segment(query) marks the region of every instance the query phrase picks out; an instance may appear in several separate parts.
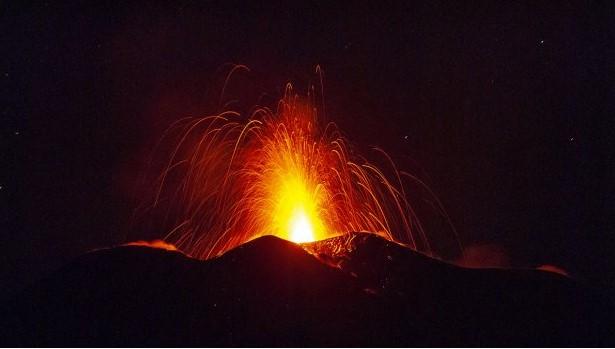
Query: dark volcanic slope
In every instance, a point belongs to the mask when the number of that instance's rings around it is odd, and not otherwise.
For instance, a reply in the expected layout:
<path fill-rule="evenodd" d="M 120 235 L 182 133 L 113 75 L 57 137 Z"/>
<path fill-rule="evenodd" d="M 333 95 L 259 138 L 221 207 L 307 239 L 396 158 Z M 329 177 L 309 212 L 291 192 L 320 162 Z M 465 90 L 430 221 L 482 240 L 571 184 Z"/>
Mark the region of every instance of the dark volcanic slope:
<path fill-rule="evenodd" d="M 3 345 L 157 346 L 162 345 L 185 346 L 358 346 L 470 346 L 615 345 L 613 307 L 597 292 L 566 278 L 547 272 L 462 269 L 434 260 L 370 234 L 357 233 L 348 238 L 306 245 L 311 254 L 294 244 L 270 236 L 256 239 L 214 260 L 198 261 L 176 252 L 133 246 L 96 251 L 82 256 L 50 277 L 29 288 L 4 308 L 1 328 Z"/>

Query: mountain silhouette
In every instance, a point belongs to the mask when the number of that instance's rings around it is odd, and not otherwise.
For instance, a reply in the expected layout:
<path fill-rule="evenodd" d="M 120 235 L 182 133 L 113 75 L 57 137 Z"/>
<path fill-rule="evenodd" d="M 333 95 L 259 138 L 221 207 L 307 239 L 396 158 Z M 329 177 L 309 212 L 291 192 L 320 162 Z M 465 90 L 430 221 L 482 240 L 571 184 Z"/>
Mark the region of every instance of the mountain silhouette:
<path fill-rule="evenodd" d="M 94 251 L 81 256 L 46 278 L 30 286 L 2 308 L 1 344 L 11 346 L 594 346 L 615 345 L 613 306 L 602 291 L 558 274 L 536 270 L 472 269 L 450 265 L 369 233 L 354 233 L 309 244 L 299 245 L 271 236 L 256 238 L 212 260 L 200 261 L 178 252 L 141 246 L 122 246 Z"/>

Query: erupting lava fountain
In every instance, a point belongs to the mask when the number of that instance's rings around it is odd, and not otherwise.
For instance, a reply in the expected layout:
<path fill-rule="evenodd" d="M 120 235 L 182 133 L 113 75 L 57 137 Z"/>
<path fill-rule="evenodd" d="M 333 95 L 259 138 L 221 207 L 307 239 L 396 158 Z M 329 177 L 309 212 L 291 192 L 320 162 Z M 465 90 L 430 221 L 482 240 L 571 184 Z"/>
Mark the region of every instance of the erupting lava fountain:
<path fill-rule="evenodd" d="M 313 86 L 305 96 L 296 95 L 289 83 L 275 110 L 257 106 L 248 118 L 232 110 L 201 118 L 185 118 L 178 121 L 167 130 L 162 140 L 172 140 L 173 145 L 157 182 L 157 189 L 153 204 L 154 208 L 164 202 L 168 205 L 167 216 L 175 218 L 174 229 L 164 238 L 192 256 L 205 259 L 219 255 L 240 244 L 263 235 L 274 235 L 298 243 L 309 242 L 356 231 L 369 231 L 408 245 L 416 250 L 430 251 L 430 244 L 422 227 L 406 197 L 402 181 L 403 176 L 422 184 L 416 177 L 397 170 L 390 157 L 377 148 L 389 165 L 385 171 L 355 153 L 333 123 L 322 124 L 323 115 L 316 102 L 316 90 Z M 244 66 L 236 66 L 231 72 Z"/>

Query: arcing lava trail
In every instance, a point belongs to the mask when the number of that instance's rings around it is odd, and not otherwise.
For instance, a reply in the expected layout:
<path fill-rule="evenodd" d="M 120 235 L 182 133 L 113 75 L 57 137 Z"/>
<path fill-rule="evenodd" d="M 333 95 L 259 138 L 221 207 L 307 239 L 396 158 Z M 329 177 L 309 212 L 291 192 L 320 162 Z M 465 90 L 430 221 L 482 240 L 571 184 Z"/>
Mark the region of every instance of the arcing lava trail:
<path fill-rule="evenodd" d="M 146 184 L 156 183 L 156 190 L 145 211 L 161 211 L 165 222 L 143 230 L 170 231 L 164 239 L 194 257 L 202 259 L 212 258 L 259 236 L 272 235 L 295 242 L 309 242 L 357 231 L 369 231 L 378 233 L 393 241 L 404 243 L 419 251 L 432 252 L 432 244 L 406 194 L 403 181 L 407 180 L 430 193 L 429 200 L 445 221 L 450 223 L 437 199 L 418 178 L 397 169 L 392 159 L 382 150 L 376 149 L 386 166 L 380 167 L 359 155 L 333 123 L 324 121 L 323 108 L 317 103 L 316 90 L 313 86 L 305 96 L 296 94 L 289 84 L 275 109 L 256 107 L 249 116 L 233 111 L 225 111 L 214 115 L 181 119 L 168 128 L 154 154 L 162 163 L 160 171 L 150 171 L 160 175 Z M 449 237 L 457 241 L 454 227 Z M 237 66 L 232 71 L 239 70 L 244 66 Z M 151 224 L 151 219 L 142 219 Z"/>

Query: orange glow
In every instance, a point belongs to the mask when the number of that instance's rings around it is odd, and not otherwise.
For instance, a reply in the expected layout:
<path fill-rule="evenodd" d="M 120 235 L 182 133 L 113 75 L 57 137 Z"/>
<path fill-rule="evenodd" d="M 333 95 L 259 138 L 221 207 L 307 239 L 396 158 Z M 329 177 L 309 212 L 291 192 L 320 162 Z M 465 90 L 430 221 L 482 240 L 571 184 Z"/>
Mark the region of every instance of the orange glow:
<path fill-rule="evenodd" d="M 540 265 L 535 269 L 553 273 L 555 273 L 564 276 L 569 277 L 569 274 L 562 268 L 554 265 L 550 265 L 546 264 L 544 265 Z"/>
<path fill-rule="evenodd" d="M 405 196 L 401 178 L 406 175 L 413 181 L 422 184 L 417 178 L 397 171 L 387 154 L 377 149 L 389 166 L 382 169 L 360 157 L 352 150 L 333 123 L 323 123 L 313 89 L 304 97 L 294 94 L 289 84 L 275 111 L 265 108 L 257 108 L 248 118 L 232 111 L 200 118 L 187 118 L 180 120 L 168 129 L 161 142 L 169 140 L 173 144 L 165 167 L 158 180 L 157 193 L 151 206 L 168 205 L 167 217 L 174 217 L 176 224 L 165 240 L 172 241 L 183 251 L 204 259 L 214 257 L 251 239 L 264 235 L 274 235 L 298 243 L 315 241 L 355 231 L 370 231 L 428 252 L 430 247 L 422 228 Z"/>
<path fill-rule="evenodd" d="M 141 240 L 137 241 L 131 242 L 124 244 L 124 246 L 144 246 L 154 248 L 162 249 L 170 251 L 177 251 L 177 248 L 173 245 L 161 240 L 156 240 L 148 241 Z"/>

